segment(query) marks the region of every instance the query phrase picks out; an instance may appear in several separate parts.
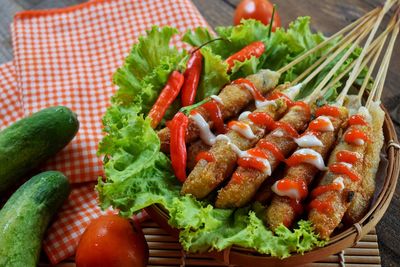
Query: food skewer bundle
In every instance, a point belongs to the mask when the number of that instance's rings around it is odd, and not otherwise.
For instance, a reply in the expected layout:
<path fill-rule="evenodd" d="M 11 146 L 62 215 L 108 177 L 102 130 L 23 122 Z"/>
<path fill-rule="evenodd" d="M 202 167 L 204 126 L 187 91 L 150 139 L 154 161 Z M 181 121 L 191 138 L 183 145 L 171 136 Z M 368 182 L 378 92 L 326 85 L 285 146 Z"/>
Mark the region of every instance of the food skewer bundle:
<path fill-rule="evenodd" d="M 197 46 L 186 58 L 174 59 L 176 69 L 170 68 L 173 64 L 168 62 L 169 74 L 164 87 L 155 101 L 144 104 L 151 96 L 148 91 L 157 84 L 146 87 L 146 94 L 135 97 L 129 93 L 128 86 L 134 86 L 135 73 L 128 75 L 129 68 L 122 68 L 115 79 L 118 83 L 124 74 L 131 80 L 123 83 L 104 119 L 107 136 L 100 145 L 100 152 L 106 155 L 105 159 L 106 181 L 99 180 L 97 188 L 103 207 L 114 206 L 127 215 L 149 206 L 149 214 L 168 219 L 170 226 L 180 229 L 180 241 L 184 249 L 191 252 L 204 252 L 210 250 L 221 250 L 237 245 L 261 253 L 284 258 L 294 252 L 303 253 L 323 244 L 341 222 L 355 223 L 366 213 L 373 193 L 374 179 L 379 160 L 379 152 L 382 145 L 382 114 L 378 102 L 381 94 L 390 56 L 385 56 L 365 107 L 361 107 L 362 99 L 387 38 L 391 34 L 388 50 L 390 55 L 398 30 L 398 18 L 394 16 L 387 28 L 375 38 L 376 33 L 384 15 L 396 2 L 388 1 L 383 7 L 375 9 L 331 37 L 319 41 L 304 53 L 298 54 L 286 65 L 277 65 L 277 71 L 264 68 L 275 48 L 257 38 L 229 56 L 220 51 L 219 42 L 232 41 L 240 30 L 251 25 L 256 28 L 255 35 L 261 31 L 250 22 L 221 31 L 222 37 L 215 41 L 205 30 L 199 29 L 184 36 Z M 206 91 L 206 82 L 216 82 L 210 77 L 210 59 L 213 55 L 214 67 L 224 71 L 219 78 L 233 79 L 219 90 Z M 253 61 L 263 67 L 249 72 L 237 72 L 240 67 Z M 356 80 L 362 76 L 363 82 L 357 96 L 348 96 Z M 380 141 L 373 145 L 368 142 L 374 132 Z M 271 42 L 278 36 L 283 32 L 272 34 Z M 307 65 L 299 72 L 293 72 L 302 65 Z M 172 111 L 176 105 L 183 107 L 177 111 Z M 365 181 L 360 178 L 361 170 L 365 175 Z M 132 53 L 145 47 L 137 46 Z M 156 71 L 167 69 L 165 64 Z M 151 31 L 148 38 L 157 33 Z"/>

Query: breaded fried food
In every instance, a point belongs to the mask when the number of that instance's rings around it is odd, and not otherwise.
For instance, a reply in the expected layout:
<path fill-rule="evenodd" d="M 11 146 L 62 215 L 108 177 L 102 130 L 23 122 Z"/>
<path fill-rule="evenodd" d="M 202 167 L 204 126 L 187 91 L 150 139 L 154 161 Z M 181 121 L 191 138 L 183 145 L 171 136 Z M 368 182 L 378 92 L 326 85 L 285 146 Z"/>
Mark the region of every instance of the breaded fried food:
<path fill-rule="evenodd" d="M 353 224 L 359 222 L 367 212 L 375 190 L 375 179 L 380 160 L 380 152 L 384 142 L 384 137 L 382 128 L 385 114 L 378 102 L 374 102 L 369 109 L 372 119 L 372 130 L 373 142 L 367 144 L 366 152 L 362 169 L 362 182 L 360 188 L 356 191 L 348 209 L 345 214 L 344 221 L 349 224 Z"/>
<path fill-rule="evenodd" d="M 266 213 L 266 221 L 270 228 L 274 230 L 281 224 L 285 225 L 286 227 L 290 227 L 298 216 L 302 213 L 302 203 L 286 196 L 280 196 L 274 193 L 271 203 L 268 207 Z M 326 159 L 337 139 L 339 130 L 346 124 L 348 114 L 347 109 L 342 107 L 340 110 L 340 116 L 336 117 L 330 117 L 333 127 L 333 131 L 318 132 L 317 138 L 324 146 L 303 146 L 299 149 L 304 148 L 308 148 L 313 150 L 320 154 L 322 158 Z M 309 187 L 315 176 L 319 173 L 319 169 L 314 165 L 307 163 L 300 163 L 299 165 L 291 166 L 286 166 L 284 178 L 296 182 L 302 181 Z M 306 133 L 310 131 L 309 128 Z"/>
<path fill-rule="evenodd" d="M 218 194 L 215 205 L 219 208 L 228 208 L 241 207 L 249 203 L 254 196 L 261 185 L 269 176 L 266 172 L 252 168 L 239 166 L 226 186 L 219 191 Z M 297 146 L 292 136 L 283 128 L 278 128 L 259 141 L 271 143 L 277 147 L 285 157 L 289 156 Z M 292 106 L 289 110 L 279 122 L 289 125 L 298 132 L 304 131 L 310 119 L 309 111 L 299 106 Z M 269 150 L 260 148 L 267 154 L 271 173 L 279 164 L 282 160 Z"/>
<path fill-rule="evenodd" d="M 366 153 L 367 142 L 357 142 L 360 140 L 354 140 L 350 142 L 345 141 L 347 136 L 352 132 L 364 133 L 371 141 L 371 128 L 369 124 L 367 125 L 353 125 L 348 128 L 330 156 L 328 166 L 329 170 L 325 173 L 320 182 L 318 187 L 311 193 L 312 197 L 312 201 L 310 202 L 308 218 L 312 223 L 316 232 L 323 239 L 328 239 L 337 226 L 341 223 L 344 215 L 351 203 L 355 192 L 357 192 L 362 182 L 362 173 L 365 153 Z M 349 162 L 341 162 L 337 161 L 337 155 L 342 151 L 347 151 L 352 154 L 356 155 L 356 161 L 349 165 Z M 370 124 L 370 116 L 366 109 L 362 107 L 362 115 L 369 117 L 368 121 Z M 343 170 L 349 170 L 344 173 L 341 171 L 334 171 L 333 166 L 339 167 Z M 312 194 L 319 191 L 319 194 Z"/>
<path fill-rule="evenodd" d="M 230 176 L 236 166 L 237 155 L 231 144 L 232 144 L 241 150 L 246 150 L 254 146 L 265 134 L 266 126 L 251 124 L 249 119 L 247 118 L 242 121 L 248 124 L 255 136 L 251 140 L 245 137 L 233 130 L 229 130 L 222 138 L 218 138 L 209 151 L 213 155 L 214 159 L 213 161 L 209 162 L 202 160 L 198 162 L 184 183 L 181 190 L 181 194 L 191 194 L 200 200 L 205 197 L 223 182 L 226 178 Z M 255 110 L 255 112 L 261 112 L 265 113 L 276 120 L 283 116 L 287 109 L 286 102 L 279 99 L 276 101 L 277 105 L 268 105 Z"/>
<path fill-rule="evenodd" d="M 237 116 L 241 111 L 244 108 L 254 100 L 253 95 L 247 90 L 240 85 L 234 84 L 229 84 L 222 89 L 218 96 L 221 100 L 223 104 L 217 103 L 222 113 L 222 116 L 224 120 Z M 277 85 L 280 77 L 279 73 L 269 70 L 260 70 L 258 73 L 248 76 L 247 79 L 254 84 L 255 87 L 264 95 L 267 93 Z M 170 132 L 167 126 L 157 133 L 161 143 L 161 151 L 169 154 Z M 186 138 L 186 142 L 190 143 L 199 138 L 199 130 L 194 121 L 190 119 L 187 129 Z M 201 116 L 209 123 L 211 130 L 213 127 L 208 112 L 201 106 L 196 109 Z"/>

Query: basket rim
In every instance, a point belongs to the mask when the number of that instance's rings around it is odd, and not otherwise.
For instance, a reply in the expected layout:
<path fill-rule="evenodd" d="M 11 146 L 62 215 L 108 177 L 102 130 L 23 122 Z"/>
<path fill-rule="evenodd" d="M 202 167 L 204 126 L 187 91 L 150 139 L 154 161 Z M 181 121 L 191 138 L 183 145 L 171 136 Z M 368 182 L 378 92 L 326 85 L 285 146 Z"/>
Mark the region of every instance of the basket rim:
<path fill-rule="evenodd" d="M 280 259 L 269 255 L 261 254 L 250 248 L 246 248 L 235 245 L 221 252 L 211 252 L 210 255 L 225 262 L 243 263 L 249 260 L 261 263 L 267 260 L 276 263 L 301 264 L 320 260 L 330 255 L 335 254 L 346 248 L 351 247 L 372 230 L 384 215 L 393 197 L 399 176 L 400 172 L 400 150 L 398 146 L 398 139 L 393 122 L 386 108 L 381 104 L 382 109 L 385 113 L 383 128 L 384 134 L 384 147 L 386 147 L 386 153 L 388 161 L 387 171 L 382 188 L 375 202 L 370 208 L 367 214 L 357 223 L 330 239 L 324 247 L 316 248 L 303 254 L 293 254 L 289 257 L 285 259 Z M 144 209 L 149 213 L 152 218 L 156 216 L 155 221 L 170 234 L 174 236 L 179 236 L 179 229 L 171 227 L 168 223 L 169 216 L 164 208 L 159 204 L 154 204 Z"/>

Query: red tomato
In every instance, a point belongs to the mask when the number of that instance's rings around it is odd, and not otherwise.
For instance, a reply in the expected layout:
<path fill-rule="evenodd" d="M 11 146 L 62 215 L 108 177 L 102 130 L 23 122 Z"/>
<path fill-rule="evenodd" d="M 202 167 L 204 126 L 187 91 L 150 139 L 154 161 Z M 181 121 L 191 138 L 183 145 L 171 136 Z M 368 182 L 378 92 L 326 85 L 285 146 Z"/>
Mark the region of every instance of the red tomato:
<path fill-rule="evenodd" d="M 91 223 L 83 234 L 77 249 L 76 258 L 76 267 L 139 267 L 146 266 L 149 258 L 149 250 L 140 226 L 135 224 L 131 221 L 115 215 L 104 215 L 95 220 Z"/>
<path fill-rule="evenodd" d="M 273 6 L 268 0 L 242 0 L 237 7 L 235 11 L 234 18 L 234 25 L 240 24 L 241 19 L 255 19 L 261 21 L 264 25 L 269 25 L 272 16 Z M 276 31 L 276 28 L 281 27 L 281 22 L 280 17 L 276 9 L 275 11 L 274 20 L 272 26 L 272 31 Z"/>

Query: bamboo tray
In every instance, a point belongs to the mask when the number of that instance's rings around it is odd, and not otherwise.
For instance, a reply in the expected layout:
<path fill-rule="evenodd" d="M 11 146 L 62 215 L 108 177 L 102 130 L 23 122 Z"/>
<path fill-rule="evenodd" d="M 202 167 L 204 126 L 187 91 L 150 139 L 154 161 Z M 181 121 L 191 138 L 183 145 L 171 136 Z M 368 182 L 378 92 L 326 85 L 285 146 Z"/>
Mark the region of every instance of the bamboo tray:
<path fill-rule="evenodd" d="M 336 254 L 354 245 L 370 232 L 371 232 L 382 217 L 387 209 L 393 196 L 396 186 L 400 170 L 400 155 L 399 146 L 397 142 L 397 137 L 394 126 L 386 109 L 382 106 L 385 113 L 385 118 L 383 128 L 385 138 L 384 151 L 387 160 L 386 177 L 380 177 L 383 181 L 381 186 L 382 188 L 376 195 L 375 201 L 371 206 L 369 211 L 359 222 L 340 233 L 332 237 L 325 247 L 315 249 L 302 255 L 295 254 L 290 257 L 283 260 L 277 258 L 259 254 L 253 250 L 236 246 L 221 252 L 206 253 L 206 255 L 228 264 L 234 264 L 246 266 L 253 266 L 269 264 L 271 266 L 275 266 L 279 265 L 281 267 L 299 265 L 323 260 L 331 255 Z M 152 218 L 157 223 L 170 234 L 176 238 L 179 234 L 179 230 L 171 227 L 168 223 L 168 215 L 162 207 L 157 205 L 153 205 L 145 209 Z"/>

